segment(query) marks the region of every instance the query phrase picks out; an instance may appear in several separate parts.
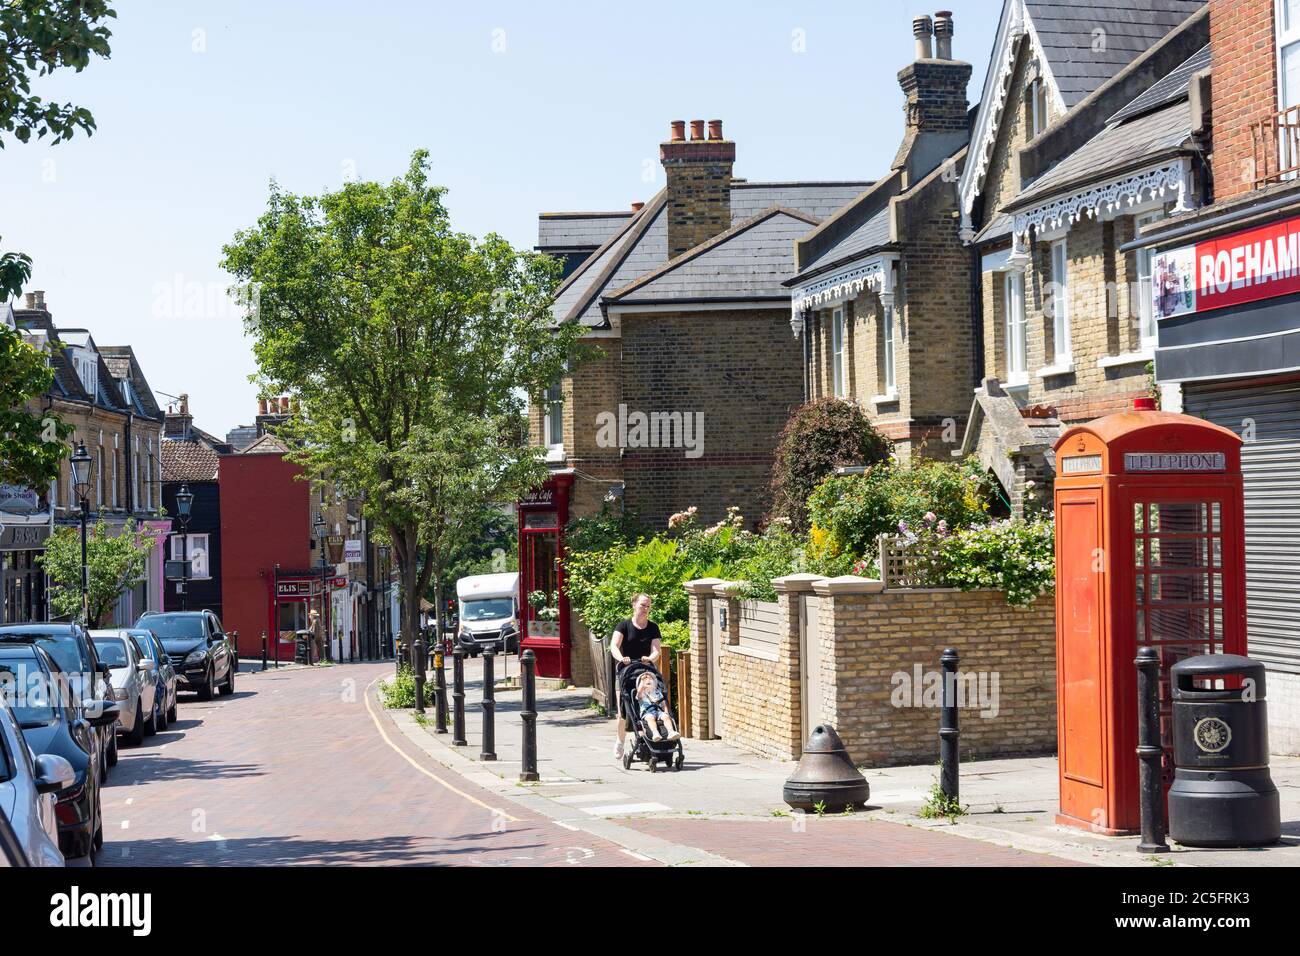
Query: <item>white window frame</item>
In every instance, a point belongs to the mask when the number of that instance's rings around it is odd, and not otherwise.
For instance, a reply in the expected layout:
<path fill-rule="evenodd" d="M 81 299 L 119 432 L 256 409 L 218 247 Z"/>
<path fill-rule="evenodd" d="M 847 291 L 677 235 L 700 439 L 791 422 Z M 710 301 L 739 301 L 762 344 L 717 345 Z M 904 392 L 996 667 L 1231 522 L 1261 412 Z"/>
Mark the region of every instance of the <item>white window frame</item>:
<path fill-rule="evenodd" d="M 146 510 L 152 512 L 153 508 L 153 500 L 152 493 L 153 481 L 152 459 L 153 452 L 152 439 L 149 439 L 145 461 L 145 494 L 144 494 Z"/>
<path fill-rule="evenodd" d="M 1156 348 L 1158 336 L 1154 309 L 1152 275 L 1153 255 L 1150 247 L 1143 247 L 1136 250 L 1135 259 L 1138 287 L 1138 307 L 1139 349 L 1143 351 Z M 1163 218 L 1163 211 L 1157 211 L 1136 215 L 1134 221 L 1134 234 L 1139 233 L 1142 228 Z"/>
<path fill-rule="evenodd" d="M 1053 293 L 1051 299 L 1051 311 L 1053 323 L 1054 365 L 1059 367 L 1068 366 L 1072 361 L 1069 290 L 1069 266 L 1068 251 L 1065 238 L 1060 238 L 1051 242 L 1049 247 L 1050 277 L 1053 287 Z"/>
<path fill-rule="evenodd" d="M 563 423 L 563 382 L 561 381 L 547 388 L 543 395 L 542 421 L 543 431 L 543 441 L 552 457 L 562 456 L 564 448 Z"/>
<path fill-rule="evenodd" d="M 101 434 L 100 442 L 97 447 L 96 462 L 96 511 L 104 510 L 104 451 Z"/>
<path fill-rule="evenodd" d="M 845 332 L 844 311 L 842 307 L 833 310 L 831 323 L 832 379 L 834 396 L 838 398 L 845 398 L 846 377 L 845 372 L 845 350 L 844 346 Z"/>
<path fill-rule="evenodd" d="M 111 454 L 111 507 L 115 510 L 120 509 L 118 462 L 118 453 L 115 447 Z"/>
<path fill-rule="evenodd" d="M 1010 269 L 1003 273 L 1004 332 L 1006 345 L 1006 384 L 1012 387 L 1028 385 L 1027 357 L 1027 338 L 1025 314 L 1024 274 L 1018 270 Z"/>
<path fill-rule="evenodd" d="M 896 361 L 894 337 L 894 319 L 892 306 L 885 306 L 883 309 L 882 324 L 884 384 L 884 393 L 891 396 L 897 394 L 896 377 Z"/>
<path fill-rule="evenodd" d="M 171 553 L 170 559 L 174 561 L 183 560 L 183 555 L 191 561 L 191 569 L 187 579 L 193 581 L 211 579 L 211 570 L 209 562 L 209 533 L 184 535 L 174 534 L 169 538 Z M 196 554 L 200 558 L 196 562 Z"/>
<path fill-rule="evenodd" d="M 1049 115 L 1048 96 L 1048 89 L 1044 78 L 1040 75 L 1031 81 L 1030 88 L 1030 139 L 1034 138 L 1047 128 Z"/>
<path fill-rule="evenodd" d="M 1280 111 L 1300 107 L 1300 90 L 1297 90 L 1293 102 L 1288 102 L 1285 68 L 1285 50 L 1294 46 L 1300 54 L 1300 9 L 1300 4 L 1295 11 L 1294 23 L 1290 15 L 1288 0 L 1275 0 L 1275 66 L 1277 81 L 1277 104 Z M 1278 139 L 1279 162 L 1282 169 L 1297 163 L 1300 157 L 1287 156 L 1287 137 L 1279 133 Z"/>

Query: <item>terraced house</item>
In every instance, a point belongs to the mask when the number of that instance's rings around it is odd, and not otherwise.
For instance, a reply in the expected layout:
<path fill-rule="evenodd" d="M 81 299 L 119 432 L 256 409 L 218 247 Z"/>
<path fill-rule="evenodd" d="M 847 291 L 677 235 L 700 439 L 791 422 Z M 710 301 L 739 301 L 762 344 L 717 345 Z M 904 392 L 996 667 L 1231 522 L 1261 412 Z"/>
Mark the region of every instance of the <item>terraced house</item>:
<path fill-rule="evenodd" d="M 1015 511 L 1025 508 L 1028 482 L 1050 484 L 1050 447 L 1063 426 L 1131 406 L 1133 398 L 1148 394 L 1156 333 L 1149 290 L 1150 256 L 1124 247 L 1145 224 L 1198 205 L 1206 182 L 1198 134 L 1204 120 L 1195 78 L 1208 64 L 1208 16 L 1204 3 L 1187 0 L 1143 0 L 1084 4 L 1006 0 L 959 186 L 961 229 L 974 251 L 979 291 L 974 303 L 981 329 L 980 380 L 961 451 L 978 454 L 1005 486 Z"/>
<path fill-rule="evenodd" d="M 970 123 L 967 89 L 972 65 L 952 59 L 953 19 L 948 13 L 915 18 L 916 58 L 897 75 L 905 97 L 905 133 L 889 172 L 864 193 L 799 240 L 794 247 L 797 273 L 783 284 L 792 289 L 792 327 L 802 349 L 805 394 L 812 399 L 838 397 L 860 404 L 880 431 L 893 440 L 898 457 L 905 462 L 915 451 L 946 457 L 952 452 L 969 405 L 976 349 L 970 306 L 970 257 L 958 234 L 956 182 L 965 159 Z"/>
<path fill-rule="evenodd" d="M 720 519 L 729 506 L 738 506 L 752 525 L 764 514 L 775 442 L 791 410 L 803 400 L 800 352 L 789 330 L 790 292 L 781 282 L 794 273 L 794 241 L 870 186 L 869 182 L 752 182 L 733 176 L 737 144 L 724 138 L 721 120 L 695 122 L 675 121 L 660 149 L 666 187 L 626 218 L 609 214 L 542 214 L 538 248 L 564 255 L 585 256 L 562 283 L 554 307 L 555 320 L 580 322 L 598 356 L 555 385 L 531 412 L 531 440 L 547 447 L 552 477 L 520 506 L 521 590 L 557 595 L 559 621 L 535 621 L 528 603 L 524 644 L 537 652 L 540 674 L 583 675 L 587 666 L 585 646 L 571 654 L 570 623 L 562 586 L 563 528 L 571 518 L 596 514 L 607 499 L 662 527 L 673 512 L 695 504 L 705 522 Z M 589 255 L 583 247 L 582 236 L 597 236 L 616 227 Z"/>
<path fill-rule="evenodd" d="M 130 346 L 100 346 L 88 330 L 56 325 L 43 291 L 26 293 L 24 308 L 13 311 L 13 322 L 31 344 L 45 351 L 54 370 L 55 383 L 41 401 L 41 408 L 73 427 L 72 444 L 83 442 L 92 459 L 88 497 L 91 523 L 103 520 L 112 533 L 120 532 L 131 520 L 158 543 L 151 552 L 145 580 L 120 598 L 113 612 L 112 624 L 130 626 L 143 611 L 162 608 L 163 545 L 171 529 L 171 520 L 162 518 L 161 451 L 164 416 Z M 6 620 L 47 620 L 43 571 L 35 560 L 41 548 L 31 546 L 24 555 L 6 555 Z M 71 479 L 69 462 L 64 459 L 59 477 L 39 493 L 55 526 L 80 526 L 80 504 Z"/>

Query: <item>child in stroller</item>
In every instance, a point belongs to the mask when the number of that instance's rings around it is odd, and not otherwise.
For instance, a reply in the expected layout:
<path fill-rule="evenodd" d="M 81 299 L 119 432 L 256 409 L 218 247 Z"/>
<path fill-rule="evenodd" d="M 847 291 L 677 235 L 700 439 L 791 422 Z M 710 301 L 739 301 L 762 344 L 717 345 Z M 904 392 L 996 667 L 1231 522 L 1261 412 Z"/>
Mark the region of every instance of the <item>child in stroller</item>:
<path fill-rule="evenodd" d="M 685 759 L 679 734 L 666 708 L 666 695 L 662 677 L 652 665 L 637 661 L 623 667 L 619 677 L 620 697 L 622 704 L 622 711 L 633 734 L 632 744 L 623 751 L 623 766 L 629 770 L 634 759 L 646 762 L 653 773 L 661 763 L 679 771 Z"/>
<path fill-rule="evenodd" d="M 675 741 L 680 737 L 666 708 L 666 701 L 662 686 L 657 674 L 652 671 L 644 671 L 637 680 L 636 697 L 640 720 L 654 743 L 662 740 Z"/>

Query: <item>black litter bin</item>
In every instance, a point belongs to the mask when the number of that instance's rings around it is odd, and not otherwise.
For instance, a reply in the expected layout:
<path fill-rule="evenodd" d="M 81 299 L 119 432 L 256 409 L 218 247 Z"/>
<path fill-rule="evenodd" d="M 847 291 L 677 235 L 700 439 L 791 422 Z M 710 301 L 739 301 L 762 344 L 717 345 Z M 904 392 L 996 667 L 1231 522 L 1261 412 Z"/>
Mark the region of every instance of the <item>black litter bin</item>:
<path fill-rule="evenodd" d="M 1279 794 L 1270 778 L 1264 664 L 1240 655 L 1202 655 L 1182 660 L 1171 667 L 1175 777 L 1168 795 L 1169 837 L 1183 845 L 1199 847 L 1231 847 L 1260 846 L 1278 842 L 1281 830 Z M 1225 683 L 1224 689 L 1214 688 L 1215 683 Z"/>
<path fill-rule="evenodd" d="M 309 630 L 300 630 L 295 633 L 295 654 L 294 661 L 298 664 L 311 664 L 314 639 L 314 633 Z"/>

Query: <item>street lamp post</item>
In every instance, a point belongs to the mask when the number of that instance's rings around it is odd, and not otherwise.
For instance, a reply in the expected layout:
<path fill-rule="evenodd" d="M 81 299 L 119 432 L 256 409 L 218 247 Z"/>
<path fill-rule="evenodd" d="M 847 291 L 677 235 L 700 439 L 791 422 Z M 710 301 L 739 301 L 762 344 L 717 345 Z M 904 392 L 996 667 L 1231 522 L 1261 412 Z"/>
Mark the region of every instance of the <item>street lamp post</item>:
<path fill-rule="evenodd" d="M 82 581 L 81 585 L 82 597 L 83 623 L 89 628 L 89 578 L 87 536 L 87 527 L 89 511 L 88 496 L 91 457 L 85 448 L 84 441 L 80 441 L 70 460 L 73 484 L 80 503 L 80 520 Z"/>
<path fill-rule="evenodd" d="M 188 534 L 187 530 L 194 496 L 188 488 L 189 483 L 185 482 L 175 496 L 178 517 L 181 524 L 182 540 L 182 611 L 188 611 Z"/>
<path fill-rule="evenodd" d="M 321 626 L 326 628 L 321 644 L 322 648 L 322 653 L 328 656 L 331 645 L 331 640 L 328 632 L 329 624 L 329 617 L 324 613 L 329 595 L 326 578 L 326 559 L 324 533 L 327 525 L 323 513 L 318 513 L 314 524 L 320 555 L 320 570 L 322 583 L 321 596 Z"/>

